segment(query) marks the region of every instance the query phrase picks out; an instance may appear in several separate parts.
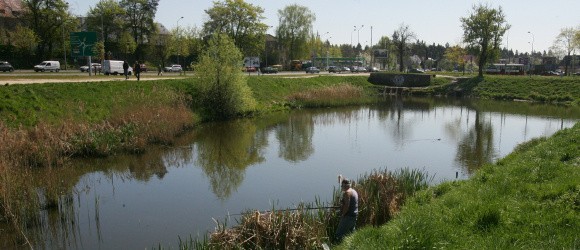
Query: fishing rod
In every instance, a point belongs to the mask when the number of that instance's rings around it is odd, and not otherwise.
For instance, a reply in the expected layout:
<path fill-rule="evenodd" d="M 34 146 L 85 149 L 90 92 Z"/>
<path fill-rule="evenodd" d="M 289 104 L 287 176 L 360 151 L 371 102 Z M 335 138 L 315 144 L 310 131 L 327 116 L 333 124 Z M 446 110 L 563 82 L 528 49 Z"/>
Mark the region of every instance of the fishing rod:
<path fill-rule="evenodd" d="M 278 210 L 273 210 L 257 211 L 259 210 L 235 214 L 228 214 L 228 216 L 236 216 L 250 214 L 257 212 L 261 214 L 264 214 L 276 212 L 292 211 L 305 210 L 309 210 L 328 209 L 336 209 L 341 207 L 339 206 L 327 206 L 323 207 L 319 207 L 299 208 L 282 209 Z"/>
<path fill-rule="evenodd" d="M 226 216 L 237 216 L 255 213 L 257 212 L 261 214 L 272 213 L 272 212 L 281 211 L 289 211 L 308 210 L 328 209 L 338 209 L 342 207 L 338 206 L 325 206 L 323 207 L 315 207 L 299 208 L 295 208 L 276 210 L 272 210 L 260 211 L 258 210 L 240 213 L 234 214 L 229 214 Z M 341 184 L 341 181 L 345 179 L 342 175 L 343 174 L 339 174 L 338 177 L 338 183 Z"/>

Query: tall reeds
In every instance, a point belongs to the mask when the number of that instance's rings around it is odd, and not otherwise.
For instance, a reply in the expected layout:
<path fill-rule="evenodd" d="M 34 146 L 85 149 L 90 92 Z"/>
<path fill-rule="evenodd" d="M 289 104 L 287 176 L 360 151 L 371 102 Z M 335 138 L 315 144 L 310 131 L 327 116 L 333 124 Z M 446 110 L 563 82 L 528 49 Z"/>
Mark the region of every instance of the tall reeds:
<path fill-rule="evenodd" d="M 134 153 L 143 151 L 147 143 L 171 144 L 177 135 L 194 125 L 196 117 L 188 106 L 190 102 L 186 97 L 164 90 L 153 91 L 153 95 L 165 95 L 162 103 L 159 99 L 147 101 L 147 96 L 135 97 L 135 104 L 112 112 L 109 118 L 101 122 L 78 121 L 68 120 L 55 124 L 41 123 L 31 127 L 25 127 L 9 128 L 0 121 L 0 223 L 8 222 L 14 225 L 15 230 L 20 231 L 24 240 L 28 242 L 26 234 L 23 229 L 38 222 L 38 216 L 41 209 L 49 209 L 58 207 L 61 200 L 66 199 L 66 194 L 58 184 L 40 187 L 38 180 L 33 180 L 31 172 L 36 168 L 44 167 L 54 169 L 54 173 L 58 174 L 58 168 L 66 166 L 67 159 L 72 157 L 99 156 L 105 156 L 122 152 Z"/>
<path fill-rule="evenodd" d="M 341 85 L 330 86 L 322 88 L 317 88 L 299 92 L 287 96 L 285 99 L 297 105 L 301 105 L 311 107 L 316 107 L 332 105 L 334 106 L 342 104 L 346 105 L 357 102 L 360 102 L 360 99 L 365 97 L 363 88 L 349 84 L 339 84 Z"/>
<path fill-rule="evenodd" d="M 199 248 L 216 249 L 322 249 L 322 244 L 332 242 L 335 230 L 340 218 L 335 208 L 339 206 L 340 189 L 335 189 L 333 197 L 332 206 L 326 206 L 317 199 L 314 204 L 299 204 L 297 208 L 282 210 L 274 209 L 266 212 L 252 211 L 243 214 L 234 227 L 228 228 L 226 223 L 219 223 L 216 229 L 204 243 L 197 242 L 188 245 L 195 245 Z M 407 197 L 412 196 L 416 191 L 426 188 L 430 180 L 427 174 L 418 170 L 410 170 L 406 168 L 393 172 L 382 170 L 376 170 L 369 174 L 360 177 L 353 188 L 359 193 L 359 214 L 357 222 L 357 228 L 369 225 L 378 226 L 387 222 L 397 213 Z"/>

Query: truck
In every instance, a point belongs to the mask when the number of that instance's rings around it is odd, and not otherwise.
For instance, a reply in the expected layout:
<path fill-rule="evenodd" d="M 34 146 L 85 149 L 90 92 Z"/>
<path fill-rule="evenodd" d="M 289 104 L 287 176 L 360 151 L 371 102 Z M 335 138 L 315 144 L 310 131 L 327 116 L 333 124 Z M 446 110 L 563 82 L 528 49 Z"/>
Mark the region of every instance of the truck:
<path fill-rule="evenodd" d="M 108 75 L 116 75 L 120 74 L 121 75 L 124 73 L 123 66 L 124 61 L 118 60 L 104 60 L 102 66 L 102 70 L 103 74 Z M 128 75 L 131 75 L 133 70 L 129 65 L 128 71 Z"/>
<path fill-rule="evenodd" d="M 60 70 L 60 62 L 58 61 L 44 61 L 39 64 L 34 66 L 34 71 L 37 72 L 43 72 L 48 71 L 53 72 L 59 72 Z"/>

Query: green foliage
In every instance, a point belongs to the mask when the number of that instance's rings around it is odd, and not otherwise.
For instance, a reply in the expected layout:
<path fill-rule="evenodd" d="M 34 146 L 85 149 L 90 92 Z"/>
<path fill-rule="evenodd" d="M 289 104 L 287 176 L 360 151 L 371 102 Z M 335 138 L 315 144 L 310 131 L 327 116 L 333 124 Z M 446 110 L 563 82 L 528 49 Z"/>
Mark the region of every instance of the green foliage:
<path fill-rule="evenodd" d="M 499 55 L 499 49 L 503 36 L 510 26 L 506 23 L 505 25 L 506 19 L 501 7 L 494 9 L 488 5 L 480 4 L 473 6 L 473 11 L 470 16 L 461 18 L 462 26 L 464 31 L 463 40 L 468 44 L 470 48 L 476 50 L 479 54 L 478 59 L 479 57 L 479 76 L 483 76 L 483 70 L 485 65 Z"/>
<path fill-rule="evenodd" d="M 312 25 L 316 19 L 315 14 L 306 7 L 300 5 L 294 4 L 285 7 L 284 9 L 278 10 L 279 22 L 280 23 L 276 30 L 276 34 L 280 48 L 284 48 L 282 52 L 286 54 L 286 61 L 304 58 L 308 55 L 308 51 L 306 51 L 306 44 L 308 37 L 312 32 Z"/>
<path fill-rule="evenodd" d="M 263 21 L 263 8 L 247 3 L 242 0 L 226 0 L 222 2 L 215 1 L 213 7 L 205 11 L 209 18 L 204 24 L 204 33 L 207 37 L 212 34 L 221 33 L 226 34 L 233 39 L 234 43 L 242 52 L 246 56 L 255 56 L 260 54 L 264 51 L 265 36 L 268 26 Z"/>
<path fill-rule="evenodd" d="M 199 80 L 199 99 L 202 105 L 202 115 L 216 119 L 227 119 L 243 113 L 253 111 L 256 106 L 256 102 L 252 96 L 251 90 L 248 86 L 240 67 L 242 59 L 241 53 L 234 44 L 231 38 L 223 34 L 216 34 L 209 40 L 209 45 L 201 57 L 199 63 L 195 66 Z"/>

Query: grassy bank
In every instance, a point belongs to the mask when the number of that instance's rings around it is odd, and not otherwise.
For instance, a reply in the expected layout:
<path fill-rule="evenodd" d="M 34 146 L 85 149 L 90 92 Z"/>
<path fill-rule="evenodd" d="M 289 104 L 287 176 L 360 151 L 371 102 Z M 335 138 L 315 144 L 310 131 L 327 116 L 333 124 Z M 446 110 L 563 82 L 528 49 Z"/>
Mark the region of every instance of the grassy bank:
<path fill-rule="evenodd" d="M 519 146 L 514 152 L 497 163 L 488 165 L 483 168 L 469 180 L 448 182 L 418 193 L 404 205 L 401 211 L 392 221 L 380 227 L 365 227 L 346 239 L 339 249 L 429 249 L 437 248 L 458 249 L 577 249 L 580 245 L 580 123 L 572 128 L 564 130 L 547 139 L 536 139 Z"/>
<path fill-rule="evenodd" d="M 523 76 L 486 76 L 482 78 L 475 77 L 471 78 L 462 78 L 455 84 L 443 85 L 432 89 L 432 94 L 445 95 L 455 95 L 502 100 L 518 100 L 564 104 L 577 106 L 580 105 L 580 77 L 557 77 L 535 76 L 531 77 Z"/>

